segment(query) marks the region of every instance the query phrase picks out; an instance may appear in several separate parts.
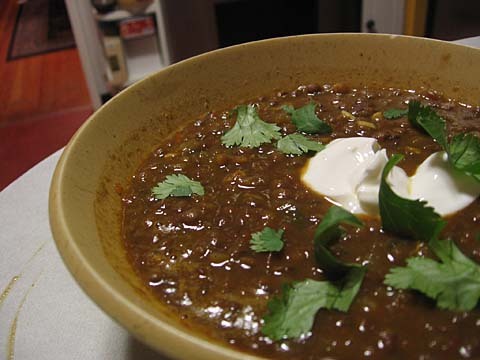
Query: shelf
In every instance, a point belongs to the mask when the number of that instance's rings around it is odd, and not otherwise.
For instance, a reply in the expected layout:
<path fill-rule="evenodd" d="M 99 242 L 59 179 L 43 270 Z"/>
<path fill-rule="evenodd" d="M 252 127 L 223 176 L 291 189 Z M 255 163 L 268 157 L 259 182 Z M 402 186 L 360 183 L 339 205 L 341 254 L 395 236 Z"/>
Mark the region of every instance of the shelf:
<path fill-rule="evenodd" d="M 128 72 L 128 79 L 124 86 L 127 87 L 149 75 L 154 72 L 161 70 L 164 66 L 160 56 L 155 36 L 142 38 L 124 42 L 124 45 L 126 57 L 126 61 Z"/>
<path fill-rule="evenodd" d="M 117 10 L 104 14 L 99 14 L 92 6 L 90 1 L 65 0 L 75 36 L 87 82 L 90 95 L 95 108 L 99 108 L 103 102 L 102 98 L 116 93 L 122 89 L 165 67 L 165 61 L 169 61 L 163 14 L 160 5 L 160 0 L 155 0 L 143 11 L 139 13 L 133 13 L 123 10 Z M 123 54 L 113 51 L 107 53 L 105 46 L 105 37 L 119 37 L 119 26 L 124 20 L 147 16 L 154 17 L 156 25 L 156 34 L 144 34 L 145 37 L 122 38 Z M 115 68 L 114 58 L 116 55 L 121 57 L 116 60 L 122 61 L 121 66 L 125 65 L 126 69 L 125 77 L 117 73 L 113 76 L 111 67 Z"/>
<path fill-rule="evenodd" d="M 112 22 L 119 21 L 133 17 L 147 15 L 151 14 L 155 14 L 155 6 L 157 5 L 153 1 L 143 12 L 139 13 L 132 13 L 128 11 L 120 9 L 111 11 L 105 14 L 101 14 L 94 10 L 94 16 L 97 21 Z"/>

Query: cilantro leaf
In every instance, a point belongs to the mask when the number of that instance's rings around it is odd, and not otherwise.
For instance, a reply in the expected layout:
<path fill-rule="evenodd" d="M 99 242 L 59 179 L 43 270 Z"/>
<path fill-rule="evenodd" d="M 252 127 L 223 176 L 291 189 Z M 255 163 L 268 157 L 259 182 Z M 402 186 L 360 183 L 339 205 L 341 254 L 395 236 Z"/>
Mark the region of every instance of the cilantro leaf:
<path fill-rule="evenodd" d="M 425 201 L 404 199 L 393 192 L 386 180 L 388 175 L 391 170 L 403 157 L 402 155 L 393 155 L 389 160 L 383 169 L 379 193 L 379 206 L 383 229 L 401 235 L 415 238 L 421 240 L 429 240 L 438 236 L 446 223 L 434 210 L 432 207 L 427 206 Z"/>
<path fill-rule="evenodd" d="M 411 100 L 413 101 L 409 101 L 407 115 L 408 113 L 408 119 L 412 125 L 416 126 L 418 128 L 422 129 L 421 125 L 418 123 L 416 119 L 419 112 L 422 106 L 420 102 L 419 101 Z"/>
<path fill-rule="evenodd" d="M 261 330 L 263 334 L 275 341 L 285 338 L 297 338 L 306 333 L 312 328 L 315 316 L 317 312 L 320 308 L 330 308 L 334 298 L 338 295 L 337 287 L 325 281 L 317 281 L 308 279 L 301 282 L 283 285 L 281 296 L 271 299 L 268 304 L 268 313 L 264 318 L 264 324 Z"/>
<path fill-rule="evenodd" d="M 288 154 L 300 155 L 309 151 L 315 151 L 317 152 L 322 150 L 326 147 L 324 145 L 318 142 L 313 141 L 300 134 L 291 134 L 284 137 L 277 142 L 277 148 L 282 152 Z"/>
<path fill-rule="evenodd" d="M 283 110 L 289 114 L 293 123 L 299 131 L 310 134 L 323 134 L 330 133 L 332 130 L 331 126 L 327 123 L 319 119 L 315 113 L 316 104 L 312 102 L 302 107 L 297 109 L 292 106 L 283 106 Z"/>
<path fill-rule="evenodd" d="M 431 259 L 420 257 L 407 258 L 407 267 L 398 267 L 391 269 L 385 278 L 384 283 L 398 289 L 413 289 L 421 292 L 430 298 L 434 299 L 439 308 L 457 311 L 468 311 L 475 308 L 480 298 L 480 266 L 464 255 L 451 240 L 439 240 L 435 238 L 429 241 L 429 246 L 441 262 L 435 261 Z"/>
<path fill-rule="evenodd" d="M 453 166 L 459 170 L 472 176 L 480 181 L 480 139 L 473 134 L 469 133 L 470 134 L 459 134 L 453 137 L 449 145 L 448 151 L 449 161 Z"/>
<path fill-rule="evenodd" d="M 156 186 L 152 188 L 152 193 L 156 199 L 164 199 L 170 196 L 182 197 L 186 196 L 190 196 L 193 194 L 204 195 L 204 189 L 200 182 L 189 179 L 187 176 L 180 174 L 176 174 L 172 175 L 168 175 L 164 181 L 160 183 Z"/>
<path fill-rule="evenodd" d="M 233 128 L 226 132 L 221 138 L 222 144 L 228 147 L 237 145 L 239 146 L 252 148 L 257 147 L 264 143 L 270 143 L 272 139 L 278 139 L 281 137 L 280 128 L 275 124 L 264 122 L 259 116 L 255 107 L 251 105 L 241 105 L 236 108 L 237 116 L 237 120 Z"/>
<path fill-rule="evenodd" d="M 408 109 L 399 109 L 393 108 L 385 111 L 383 113 L 384 118 L 389 119 L 397 119 L 402 117 L 408 114 Z"/>
<path fill-rule="evenodd" d="M 419 127 L 428 133 L 431 137 L 437 141 L 447 153 L 450 164 L 455 168 L 471 176 L 480 181 L 480 139 L 472 133 L 467 134 L 463 133 L 457 135 L 453 137 L 450 143 L 447 142 L 446 127 L 446 123 L 430 106 L 423 106 L 417 101 L 411 101 L 409 105 L 408 119 L 415 126 Z"/>
<path fill-rule="evenodd" d="M 339 284 L 340 286 L 338 294 L 333 305 L 334 309 L 344 312 L 348 311 L 363 282 L 364 277 L 366 272 L 366 267 L 357 265 L 357 266 L 351 268 L 348 273 L 344 276 Z"/>
<path fill-rule="evenodd" d="M 283 228 L 277 231 L 269 227 L 265 227 L 261 232 L 253 233 L 250 241 L 251 249 L 257 252 L 277 252 L 283 249 L 284 243 L 282 237 L 284 232 Z"/>
<path fill-rule="evenodd" d="M 365 268 L 353 268 L 345 277 L 341 282 L 333 283 L 326 281 L 318 281 L 307 279 L 301 282 L 295 282 L 291 284 L 284 285 L 282 291 L 281 295 L 270 300 L 268 304 L 269 313 L 264 317 L 264 324 L 261 331 L 265 335 L 275 341 L 288 338 L 298 338 L 309 333 L 312 327 L 317 313 L 320 309 L 337 310 L 347 312 L 359 289 L 364 278 Z"/>
<path fill-rule="evenodd" d="M 328 246 L 334 241 L 337 240 L 344 235 L 344 231 L 340 224 L 348 224 L 357 227 L 362 227 L 363 223 L 351 213 L 338 206 L 331 206 L 327 212 L 322 221 L 317 228 L 314 237 L 314 247 L 316 260 L 320 268 L 321 268 L 325 271 L 327 275 L 343 275 L 353 267 L 361 267 L 357 264 L 345 263 L 339 260 L 328 250 Z"/>
<path fill-rule="evenodd" d="M 445 120 L 441 117 L 429 106 L 425 106 L 421 105 L 419 101 L 410 101 L 408 109 L 408 118 L 412 125 L 424 130 L 427 133 L 439 144 L 441 145 L 443 149 L 447 150 L 448 148 L 446 130 L 446 124 Z"/>
<path fill-rule="evenodd" d="M 428 243 L 429 247 L 433 252 L 441 261 L 445 263 L 451 261 L 457 262 L 469 266 L 478 266 L 475 262 L 464 255 L 456 246 L 453 241 L 449 240 L 440 240 L 436 238 L 432 238 Z"/>
<path fill-rule="evenodd" d="M 331 241 L 338 239 L 344 233 L 339 224 L 349 224 L 355 226 L 363 226 L 362 222 L 349 212 L 337 206 L 332 206 L 327 212 L 324 218 L 317 228 L 315 235 L 315 252 L 318 263 L 328 272 L 341 271 L 341 277 L 336 281 L 317 281 L 308 279 L 283 286 L 281 295 L 270 300 L 268 304 L 269 313 L 264 317 L 264 324 L 261 332 L 275 341 L 288 338 L 297 338 L 307 334 L 311 330 L 317 313 L 320 309 L 335 310 L 346 312 L 350 307 L 361 286 L 366 271 L 365 267 L 355 264 L 342 263 L 333 256 L 327 248 Z"/>

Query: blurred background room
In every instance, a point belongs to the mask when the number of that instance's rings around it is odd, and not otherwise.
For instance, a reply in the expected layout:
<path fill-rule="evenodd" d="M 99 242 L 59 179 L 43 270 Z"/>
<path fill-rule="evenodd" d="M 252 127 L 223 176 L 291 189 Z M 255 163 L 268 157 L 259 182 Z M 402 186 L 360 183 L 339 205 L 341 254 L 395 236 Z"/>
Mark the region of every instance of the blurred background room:
<path fill-rule="evenodd" d="M 451 1 L 447 0 L 218 0 L 0 0 L 0 7 L 0 159 L 0 190 L 41 160 L 65 145 L 76 130 L 94 111 L 115 94 L 151 73 L 178 61 L 214 49 L 267 38 L 305 34 L 336 32 L 374 32 L 422 36 L 450 41 L 480 35 L 480 0 Z"/>

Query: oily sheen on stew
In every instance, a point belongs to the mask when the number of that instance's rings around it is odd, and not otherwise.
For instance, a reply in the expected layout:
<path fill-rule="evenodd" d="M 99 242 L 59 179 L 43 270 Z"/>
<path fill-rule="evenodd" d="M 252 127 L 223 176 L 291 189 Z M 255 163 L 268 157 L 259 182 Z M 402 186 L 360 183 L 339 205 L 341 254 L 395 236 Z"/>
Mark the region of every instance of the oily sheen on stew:
<path fill-rule="evenodd" d="M 439 359 L 476 358 L 480 356 L 480 312 L 478 307 L 469 312 L 437 309 L 434 301 L 416 291 L 400 290 L 384 285 L 385 276 L 392 268 L 405 266 L 407 258 L 418 256 L 435 258 L 426 242 L 413 240 L 384 231 L 378 216 L 359 215 L 364 227 L 344 227 L 347 233 L 330 246 L 330 252 L 343 261 L 367 266 L 365 277 L 357 295 L 348 311 L 318 310 L 311 331 L 298 338 L 274 341 L 261 332 L 268 302 L 281 293 L 284 284 L 307 279 L 322 281 L 327 278 L 316 262 L 313 245 L 315 230 L 332 204 L 321 195 L 306 187 L 301 178 L 312 152 L 301 155 L 288 155 L 278 150 L 274 141 L 250 148 L 222 145 L 222 136 L 235 126 L 236 112 L 231 109 L 219 109 L 197 119 L 161 143 L 132 177 L 131 186 L 123 195 L 124 208 L 123 231 L 126 250 L 135 269 L 147 287 L 183 321 L 200 333 L 244 352 L 272 358 L 301 359 L 328 357 L 343 359 L 369 358 L 380 359 L 403 359 L 408 358 Z M 403 154 L 405 159 L 399 164 L 410 177 L 422 162 L 441 148 L 429 135 L 412 126 L 404 113 L 392 120 L 383 114 L 392 109 L 407 109 L 409 101 L 417 101 L 429 106 L 445 119 L 448 135 L 480 131 L 480 109 L 445 98 L 434 91 L 363 87 L 351 88 L 343 84 L 301 86 L 296 90 L 277 93 L 244 102 L 255 106 L 260 118 L 266 122 L 277 125 L 283 137 L 298 130 L 285 106 L 296 109 L 313 103 L 316 115 L 332 128 L 329 133 L 309 134 L 307 139 L 326 144 L 337 138 L 356 137 L 373 137 L 388 154 Z M 452 239 L 465 255 L 480 263 L 480 202 L 478 198 L 461 211 L 449 216 L 441 237 Z M 204 190 L 203 195 L 171 196 L 158 200 L 152 194 L 152 188 L 176 173 L 200 182 Z M 282 231 L 283 247 L 275 252 L 255 252 L 251 247 L 252 234 L 262 231 L 265 227 Z"/>

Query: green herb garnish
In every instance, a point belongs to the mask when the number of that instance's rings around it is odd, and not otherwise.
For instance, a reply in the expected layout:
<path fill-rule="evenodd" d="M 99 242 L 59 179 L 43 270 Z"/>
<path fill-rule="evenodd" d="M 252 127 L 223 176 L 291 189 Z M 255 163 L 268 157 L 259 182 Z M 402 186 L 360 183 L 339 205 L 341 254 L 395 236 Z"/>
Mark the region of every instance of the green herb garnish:
<path fill-rule="evenodd" d="M 283 228 L 277 231 L 269 227 L 265 227 L 262 231 L 252 234 L 252 237 L 250 241 L 250 248 L 256 252 L 277 252 L 283 249 L 284 243 L 282 237 L 284 232 Z"/>
<path fill-rule="evenodd" d="M 282 152 L 287 154 L 300 155 L 309 151 L 315 151 L 317 152 L 322 150 L 326 147 L 324 145 L 318 142 L 313 141 L 300 134 L 291 134 L 284 137 L 277 142 L 277 148 Z"/>
<path fill-rule="evenodd" d="M 434 299 L 439 308 L 457 311 L 469 311 L 475 309 L 480 297 L 480 266 L 464 255 L 451 240 L 439 240 L 434 238 L 429 241 L 429 246 L 434 253 L 440 260 L 440 262 L 431 259 L 420 257 L 415 257 L 407 258 L 407 267 L 397 267 L 390 270 L 385 279 L 384 283 L 398 289 L 410 289 L 419 291 L 428 297 Z"/>
<path fill-rule="evenodd" d="M 383 117 L 387 119 L 397 119 L 402 117 L 408 114 L 408 109 L 399 109 L 391 108 L 393 109 L 389 109 L 383 112 Z"/>
<path fill-rule="evenodd" d="M 453 137 L 449 145 L 448 151 L 449 161 L 455 168 L 463 172 L 472 176 L 480 182 L 480 139 L 472 134 L 469 134 L 460 134 Z"/>
<path fill-rule="evenodd" d="M 449 144 L 447 140 L 446 127 L 446 121 L 438 115 L 430 106 L 423 106 L 417 101 L 411 101 L 409 104 L 409 110 L 408 117 L 410 122 L 414 125 L 422 129 L 430 135 L 437 143 L 441 145 L 443 149 L 448 155 L 449 162 L 453 167 L 462 172 L 473 177 L 480 182 L 480 139 L 472 133 L 467 134 L 463 133 L 457 135 L 453 137 Z"/>
<path fill-rule="evenodd" d="M 181 197 L 190 196 L 193 194 L 204 195 L 204 189 L 200 182 L 189 179 L 187 176 L 180 174 L 176 174 L 174 175 L 168 175 L 164 181 L 160 183 L 156 186 L 152 188 L 152 193 L 156 199 L 164 199 L 170 196 Z"/>
<path fill-rule="evenodd" d="M 429 240 L 438 236 L 446 223 L 434 210 L 432 207 L 427 206 L 425 201 L 405 199 L 394 193 L 387 182 L 387 177 L 392 168 L 404 157 L 398 154 L 391 157 L 383 169 L 379 193 L 379 206 L 383 229 L 403 236 L 412 237 L 419 240 Z"/>
<path fill-rule="evenodd" d="M 349 308 L 359 290 L 366 272 L 366 268 L 357 264 L 344 263 L 335 258 L 326 247 L 345 233 L 339 224 L 347 224 L 358 227 L 363 226 L 362 222 L 349 212 L 337 206 L 332 206 L 327 212 L 324 218 L 317 228 L 314 241 L 316 259 L 320 267 L 329 275 L 335 275 L 336 281 L 317 281 L 310 279 L 285 285 L 283 287 L 281 295 L 270 300 L 268 304 L 269 313 L 264 317 L 264 325 L 261 332 L 275 341 L 288 338 L 297 338 L 307 334 L 311 330 L 316 314 L 320 309 L 335 310 L 346 312 Z"/>
<path fill-rule="evenodd" d="M 321 134 L 330 133 L 332 130 L 331 126 L 327 123 L 319 119 L 315 113 L 316 104 L 312 102 L 300 108 L 296 109 L 292 106 L 288 105 L 282 107 L 284 111 L 291 115 L 291 119 L 293 123 L 299 131 L 310 134 Z"/>
<path fill-rule="evenodd" d="M 309 279 L 300 282 L 284 285 L 280 296 L 276 297 L 269 301 L 268 306 L 269 313 L 264 318 L 264 324 L 261 331 L 265 335 L 275 341 L 290 338 L 298 338 L 309 333 L 312 327 L 315 319 L 316 314 L 320 309 L 337 310 L 344 312 L 348 311 L 349 308 L 359 290 L 365 274 L 365 268 L 353 268 L 346 275 L 341 282 L 333 283 L 326 281 L 317 281 Z"/>
<path fill-rule="evenodd" d="M 275 124 L 264 122 L 259 116 L 255 107 L 251 105 L 241 105 L 236 108 L 237 116 L 237 120 L 233 128 L 226 132 L 221 138 L 222 144 L 228 147 L 233 146 L 237 146 L 253 148 L 261 145 L 265 143 L 270 143 L 272 139 L 278 139 L 281 137 L 280 128 Z"/>
<path fill-rule="evenodd" d="M 423 106 L 417 101 L 410 101 L 408 109 L 408 118 L 411 123 L 418 128 L 422 129 L 430 135 L 437 143 L 441 145 L 443 149 L 448 150 L 447 140 L 446 129 L 446 124 L 445 120 L 436 113 L 431 107 L 427 106 Z"/>
<path fill-rule="evenodd" d="M 327 275 L 343 275 L 354 267 L 361 267 L 361 265 L 352 263 L 346 263 L 339 260 L 328 250 L 328 246 L 333 242 L 345 235 L 345 231 L 339 224 L 347 224 L 356 227 L 362 227 L 363 223 L 359 219 L 349 212 L 338 206 L 332 206 L 328 210 L 319 226 L 317 227 L 314 238 L 314 247 L 316 260 L 320 268 L 324 270 Z"/>

